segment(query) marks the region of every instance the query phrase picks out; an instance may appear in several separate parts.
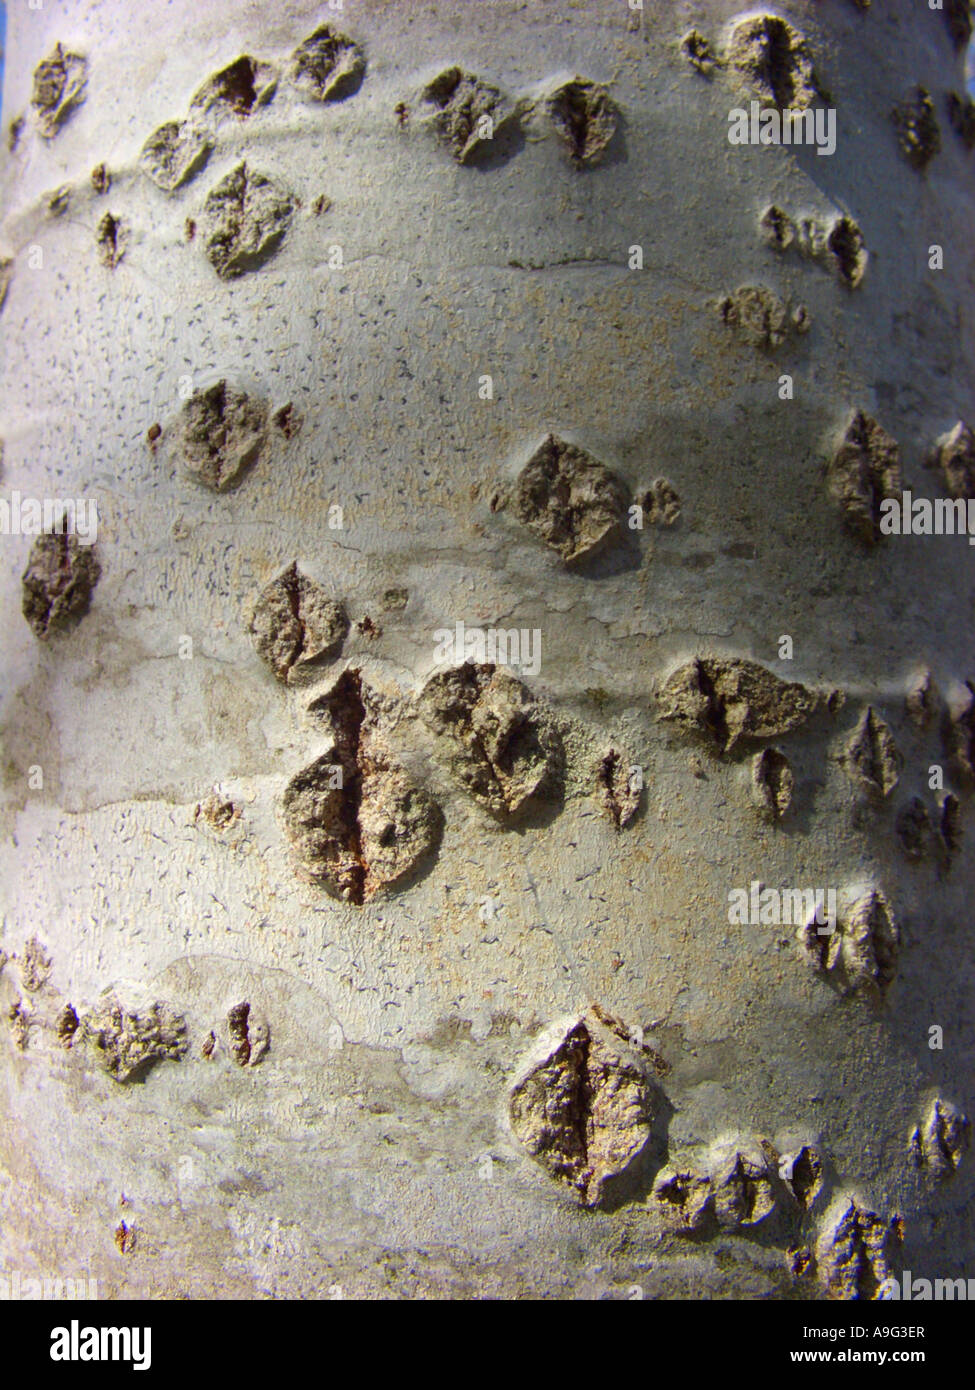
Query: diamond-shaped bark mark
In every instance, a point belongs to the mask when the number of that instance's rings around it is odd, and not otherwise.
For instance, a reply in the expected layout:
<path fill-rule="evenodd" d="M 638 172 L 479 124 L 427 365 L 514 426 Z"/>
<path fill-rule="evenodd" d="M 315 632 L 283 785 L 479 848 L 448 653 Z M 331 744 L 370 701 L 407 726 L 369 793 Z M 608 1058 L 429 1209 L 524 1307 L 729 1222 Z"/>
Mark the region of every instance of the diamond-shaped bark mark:
<path fill-rule="evenodd" d="M 322 25 L 296 48 L 290 59 L 288 75 L 295 87 L 306 96 L 319 101 L 336 101 L 352 95 L 361 84 L 366 70 L 365 54 L 360 46 L 327 25 Z"/>
<path fill-rule="evenodd" d="M 826 239 L 826 248 L 832 257 L 836 271 L 843 283 L 852 289 L 857 287 L 862 281 L 868 260 L 864 237 L 860 228 L 851 218 L 842 215 L 833 222 Z"/>
<path fill-rule="evenodd" d="M 279 246 L 291 221 L 296 205 L 295 198 L 276 181 L 249 169 L 245 163 L 241 163 L 224 177 L 206 197 L 201 218 L 202 241 L 205 253 L 219 276 L 225 280 L 261 266 Z"/>
<path fill-rule="evenodd" d="M 256 108 L 268 103 L 273 96 L 277 82 L 276 72 L 270 65 L 243 54 L 224 68 L 213 74 L 202 84 L 191 101 L 191 111 L 214 114 L 231 113 L 242 118 L 249 116 Z"/>
<path fill-rule="evenodd" d="M 867 707 L 847 745 L 844 757 L 844 763 L 850 775 L 871 793 L 882 798 L 887 796 L 897 784 L 903 764 L 903 759 L 896 746 L 892 733 L 887 725 L 871 707 Z"/>
<path fill-rule="evenodd" d="M 639 768 L 635 768 L 628 757 L 615 748 L 610 748 L 597 764 L 595 774 L 597 798 L 604 813 L 618 831 L 631 823 L 640 805 L 642 789 L 642 776 Z"/>
<path fill-rule="evenodd" d="M 759 223 L 761 233 L 765 241 L 775 250 L 785 251 L 795 242 L 797 231 L 794 221 L 783 209 L 773 204 L 765 209 Z"/>
<path fill-rule="evenodd" d="M 890 1262 L 893 1243 L 892 1227 L 876 1213 L 860 1207 L 856 1201 L 848 1199 L 837 1203 L 827 1216 L 816 1247 L 817 1265 L 828 1293 L 834 1298 L 846 1300 L 874 1300 L 891 1274 Z"/>
<path fill-rule="evenodd" d="M 55 1033 L 61 1046 L 67 1048 L 71 1047 L 78 1030 L 80 1023 L 77 1013 L 70 1003 L 66 1003 L 59 1012 L 55 1021 Z"/>
<path fill-rule="evenodd" d="M 236 1063 L 241 1067 L 258 1065 L 269 1050 L 270 1042 L 270 1029 L 266 1019 L 260 1012 L 253 1010 L 249 1002 L 245 1001 L 231 1007 L 227 1016 L 227 1025 L 230 1051 Z"/>
<path fill-rule="evenodd" d="M 221 380 L 208 388 L 194 392 L 182 409 L 178 431 L 178 443 L 186 472 L 195 480 L 216 491 L 225 491 L 236 485 L 258 456 L 265 442 L 268 411 L 266 403 L 255 399 Z"/>
<path fill-rule="evenodd" d="M 524 1061 L 509 1090 L 508 1117 L 515 1137 L 554 1180 L 574 1190 L 585 1207 L 597 1207 L 607 1197 L 607 1185 L 633 1168 L 648 1142 L 659 1105 L 659 1095 L 642 1054 L 622 1040 L 619 1031 L 607 1027 L 594 1010 L 544 1033 Z"/>
<path fill-rule="evenodd" d="M 192 178 L 204 165 L 213 147 L 213 138 L 195 122 L 190 120 L 165 122 L 146 139 L 139 156 L 140 167 L 164 192 L 172 192 Z"/>
<path fill-rule="evenodd" d="M 824 1164 L 821 1154 L 814 1148 L 808 1145 L 802 1145 L 795 1154 L 787 1156 L 783 1169 L 783 1176 L 797 1203 L 805 1211 L 812 1207 L 824 1186 Z"/>
<path fill-rule="evenodd" d="M 841 505 L 846 526 L 869 546 L 880 540 L 881 506 L 887 500 L 901 500 L 900 454 L 897 443 L 874 419 L 858 411 L 848 427 L 839 447 L 827 465 L 826 476 L 830 493 Z"/>
<path fill-rule="evenodd" d="M 528 461 L 517 479 L 512 498 L 512 510 L 521 522 L 569 563 L 593 557 L 619 536 L 626 505 L 626 491 L 617 476 L 586 451 L 550 434 Z"/>
<path fill-rule="evenodd" d="M 686 731 L 707 735 L 722 752 L 731 752 L 741 739 L 763 739 L 779 736 L 801 725 L 816 711 L 820 703 L 819 698 L 800 684 L 782 681 L 766 668 L 748 659 L 698 658 L 676 669 L 664 685 L 659 695 L 660 718 L 674 721 Z"/>
<path fill-rule="evenodd" d="M 516 815 L 537 798 L 553 790 L 560 764 L 560 747 L 557 732 L 524 685 L 509 674 L 490 665 L 469 662 L 431 677 L 418 698 L 418 711 L 425 724 L 443 739 L 442 751 L 451 772 L 462 786 L 500 820 Z"/>
<path fill-rule="evenodd" d="M 756 754 L 752 762 L 752 782 L 753 796 L 760 811 L 770 820 L 779 820 L 785 815 L 791 805 L 794 787 L 794 775 L 788 759 L 777 749 L 767 748 Z"/>
<path fill-rule="evenodd" d="M 801 34 L 785 20 L 775 15 L 766 14 L 747 18 L 735 26 L 728 45 L 727 60 L 762 102 L 780 108 L 805 109 L 820 95 L 807 43 Z"/>
<path fill-rule="evenodd" d="M 255 606 L 250 627 L 258 653 L 281 682 L 290 681 L 310 665 L 337 653 L 349 629 L 349 621 L 343 606 L 330 599 L 323 588 L 298 570 L 296 561 L 263 590 Z"/>
<path fill-rule="evenodd" d="M 446 69 L 423 89 L 423 99 L 437 109 L 433 122 L 440 141 L 460 164 L 472 163 L 489 148 L 501 128 L 513 115 L 500 90 L 479 77 L 455 66 Z"/>
<path fill-rule="evenodd" d="M 953 499 L 975 500 L 975 430 L 965 422 L 958 421 L 950 432 L 938 439 L 934 449 L 927 461 L 928 466 L 938 469 L 942 474 L 947 491 Z"/>
<path fill-rule="evenodd" d="M 105 212 L 98 225 L 96 239 L 99 251 L 99 258 L 107 268 L 114 269 L 123 258 L 128 241 L 128 232 L 121 219 L 109 212 Z"/>
<path fill-rule="evenodd" d="M 971 1121 L 956 1105 L 938 1097 L 932 1104 L 923 1124 L 914 1128 L 909 1139 L 909 1150 L 916 1164 L 930 1170 L 937 1178 L 948 1178 L 957 1171 L 964 1153 L 971 1145 Z"/>
<path fill-rule="evenodd" d="M 558 88 L 549 98 L 547 104 L 548 113 L 575 165 L 591 165 L 597 163 L 610 145 L 619 124 L 619 113 L 605 86 L 586 79 L 577 77 Z"/>
<path fill-rule="evenodd" d="M 744 1151 L 736 1149 L 725 1154 L 716 1161 L 712 1176 L 715 1215 L 720 1226 L 731 1229 L 756 1226 L 774 1211 L 776 1202 L 772 1179 L 774 1172 L 762 1150 L 757 1147 Z"/>
<path fill-rule="evenodd" d="M 308 711 L 326 724 L 332 735 L 334 748 L 294 776 L 283 796 L 283 819 L 302 875 L 356 906 L 368 901 L 382 888 L 394 885 L 411 873 L 436 847 L 442 830 L 442 816 L 436 804 L 393 760 L 382 740 L 374 713 L 374 698 L 357 670 L 346 671 L 330 692 L 313 702 Z"/>
<path fill-rule="evenodd" d="M 965 1151 L 971 1143 L 972 1126 L 968 1116 L 949 1101 L 940 1098 L 933 1101 L 923 1125 L 915 1125 L 908 1142 L 908 1150 L 918 1167 L 928 1169 L 937 1177 L 951 1177 L 957 1170 Z"/>
<path fill-rule="evenodd" d="M 833 980 L 841 992 L 847 993 L 864 988 L 874 988 L 883 994 L 895 978 L 900 946 L 900 932 L 884 896 L 876 890 L 872 890 L 854 904 L 845 920 L 839 923 L 818 924 L 813 916 L 800 930 L 800 936 L 809 959 L 821 971 Z"/>
<path fill-rule="evenodd" d="M 941 147 L 941 134 L 934 103 L 927 89 L 922 86 L 917 86 L 908 100 L 893 109 L 892 118 L 898 134 L 898 142 L 901 152 L 914 168 L 923 171 Z"/>
<path fill-rule="evenodd" d="M 100 566 L 92 546 L 83 546 L 76 535 L 67 533 L 63 530 L 38 535 L 32 546 L 27 567 L 22 578 L 22 612 L 35 635 L 42 640 L 57 632 L 65 631 L 76 623 L 88 610 L 92 593 L 100 576 Z"/>
<path fill-rule="evenodd" d="M 84 56 L 64 50 L 59 42 L 48 57 L 41 62 L 34 71 L 31 103 L 37 114 L 40 131 L 45 138 L 52 138 L 58 131 L 70 112 L 84 101 L 87 87 L 88 65 Z"/>

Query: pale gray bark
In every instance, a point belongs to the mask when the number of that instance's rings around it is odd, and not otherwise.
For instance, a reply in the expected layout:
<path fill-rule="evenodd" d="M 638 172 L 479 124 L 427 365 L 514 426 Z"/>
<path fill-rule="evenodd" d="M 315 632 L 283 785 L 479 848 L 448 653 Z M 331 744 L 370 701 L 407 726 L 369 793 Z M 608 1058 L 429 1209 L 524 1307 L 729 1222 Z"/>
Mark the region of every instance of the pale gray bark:
<path fill-rule="evenodd" d="M 31 539 L 4 535 L 0 552 L 4 636 L 0 1096 L 0 1273 L 97 1277 L 105 1296 L 541 1295 L 800 1296 L 846 1291 L 841 1253 L 882 1238 L 835 1229 L 847 1203 L 904 1227 L 903 1263 L 928 1278 L 974 1275 L 972 1155 L 945 1165 L 943 1116 L 972 1112 L 971 886 L 975 838 L 957 717 L 974 676 L 972 553 L 962 537 L 893 537 L 869 547 L 846 527 L 826 471 L 854 411 L 875 418 L 899 446 L 902 487 L 945 497 L 945 479 L 923 465 L 936 439 L 975 414 L 973 157 L 948 123 L 944 102 L 965 80 L 943 16 L 915 4 L 783 3 L 839 115 L 836 153 L 730 146 L 727 112 L 752 97 L 726 68 L 699 75 L 679 47 L 693 25 L 723 54 L 739 8 L 729 3 L 480 3 L 283 5 L 69 3 L 9 12 L 3 124 L 28 116 L 2 166 L 2 246 L 11 277 L 2 310 L 2 496 L 97 498 L 99 577 L 88 614 L 62 635 L 39 640 L 19 611 Z M 417 874 L 384 887 L 411 857 L 377 859 L 375 896 L 357 906 L 298 876 L 282 805 L 290 779 L 331 748 L 308 706 L 348 667 L 382 695 L 373 840 L 408 779 L 440 806 L 443 837 Z M 525 680 L 564 747 L 563 801 L 513 827 L 457 779 L 457 757 L 414 701 L 435 668 L 435 632 L 458 622 L 541 631 L 541 669 Z M 629 1186 L 592 1208 L 530 1157 L 534 1119 L 508 1113 L 511 1085 L 594 1002 L 662 1055 L 651 1140 Z M 664 477 L 653 521 L 579 567 L 519 521 L 516 475 L 549 432 L 586 450 L 637 496 Z M 759 880 L 769 887 L 835 887 L 847 922 L 879 891 L 900 933 L 896 968 L 843 995 L 786 927 L 728 925 L 728 891 Z M 674 671 L 694 659 L 756 662 L 818 697 L 809 720 L 719 749 L 666 714 Z M 192 94 L 241 53 L 282 69 L 277 90 L 245 118 L 205 113 L 214 145 L 205 166 L 169 194 L 139 168 L 144 141 L 165 122 L 189 120 Z M 267 441 L 232 489 L 211 492 L 184 469 L 177 432 L 186 394 L 222 379 L 268 406 Z M 292 562 L 349 613 L 341 654 L 303 673 L 279 646 L 277 680 L 248 632 L 254 600 Z M 243 161 L 295 202 L 282 243 L 261 266 L 224 280 L 206 257 L 207 195 Z M 509 122 L 480 164 L 439 144 L 420 90 L 452 63 L 501 89 Z M 768 1219 L 743 1225 L 723 1163 L 793 1155 L 804 1145 L 823 1156 L 822 1187 L 802 1210 L 772 1177 Z M 287 80 L 287 57 L 323 20 L 361 44 L 368 67 L 357 91 L 322 104 Z M 549 96 L 576 75 L 607 86 L 622 126 L 598 163 L 574 165 L 547 108 Z M 822 257 L 770 248 L 759 223 L 769 204 L 828 229 L 846 215 L 861 228 L 870 260 L 855 289 Z M 32 73 L 57 45 L 88 60 L 85 98 L 47 138 L 31 110 Z M 652 1186 L 666 1164 L 717 1187 L 707 1238 L 687 1242 Z M 169 1054 L 131 1080 L 132 1038 L 98 1067 L 105 990 L 114 989 Z M 921 83 L 934 99 L 942 146 L 923 172 L 901 154 L 890 110 Z M 717 306 L 751 285 L 808 314 L 757 346 Z M 641 811 L 618 830 L 600 804 L 595 767 L 611 747 L 645 771 Z M 932 763 L 959 800 L 960 845 L 946 868 Z M 922 667 L 944 700 L 926 724 L 905 703 Z M 859 761 L 845 752 L 870 706 L 892 737 L 898 761 L 872 723 Z M 766 745 L 785 753 L 794 777 L 790 810 L 779 764 L 752 759 Z M 790 1246 L 819 1252 L 819 1267 L 796 1279 Z M 630 1120 L 611 1103 L 599 1114 L 624 1144 Z M 57 1029 L 69 1002 L 82 1021 L 70 1048 Z M 855 930 L 840 983 L 858 983 Z M 214 788 L 236 810 L 198 809 Z M 873 759 L 879 796 L 854 775 Z M 291 402 L 299 431 L 273 420 Z M 158 1002 L 186 1021 L 148 1018 Z"/>

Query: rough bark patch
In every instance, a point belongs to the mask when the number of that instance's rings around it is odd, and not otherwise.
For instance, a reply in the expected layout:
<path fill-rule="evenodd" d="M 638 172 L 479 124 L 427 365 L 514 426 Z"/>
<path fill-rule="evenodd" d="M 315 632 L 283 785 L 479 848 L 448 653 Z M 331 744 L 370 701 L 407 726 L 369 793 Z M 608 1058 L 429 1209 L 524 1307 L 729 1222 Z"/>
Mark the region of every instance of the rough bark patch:
<path fill-rule="evenodd" d="M 70 112 L 84 101 L 87 87 L 88 67 L 86 59 L 78 54 L 65 51 L 59 42 L 52 53 L 37 66 L 33 75 L 33 89 L 31 103 L 37 115 L 40 132 L 46 138 L 52 138 L 58 131 Z"/>
<path fill-rule="evenodd" d="M 219 276 L 224 279 L 234 278 L 263 264 L 279 246 L 291 221 L 296 205 L 294 197 L 277 182 L 259 173 L 251 171 L 242 163 L 224 177 L 207 195 L 201 216 L 204 251 Z"/>
<path fill-rule="evenodd" d="M 473 163 L 491 147 L 491 143 L 514 114 L 499 89 L 473 74 L 453 65 L 446 69 L 423 89 L 423 99 L 435 107 L 434 126 L 440 141 L 460 164 Z"/>
<path fill-rule="evenodd" d="M 363 50 L 359 45 L 326 25 L 321 25 L 296 48 L 291 57 L 288 72 L 289 79 L 300 92 L 316 101 L 336 101 L 352 95 L 361 84 L 366 70 L 366 62 Z"/>
<path fill-rule="evenodd" d="M 319 758 L 296 775 L 285 790 L 282 805 L 284 823 L 302 875 L 346 901 L 359 905 L 371 899 L 382 888 L 394 885 L 413 871 L 435 848 L 442 832 L 442 816 L 435 802 L 393 761 L 379 731 L 374 698 L 356 670 L 346 671 L 332 690 L 312 703 L 309 712 L 329 725 L 333 738 L 333 751 Z"/>
<path fill-rule="evenodd" d="M 666 682 L 659 696 L 660 718 L 676 721 L 686 731 L 706 734 L 722 752 L 730 752 L 741 739 L 765 739 L 780 736 L 804 723 L 818 708 L 820 699 L 800 684 L 785 682 L 757 663 L 745 659 L 697 658 L 675 670 Z"/>
<path fill-rule="evenodd" d="M 808 310 L 801 304 L 790 310 L 789 305 L 772 291 L 760 286 L 743 286 L 719 302 L 718 309 L 724 323 L 737 330 L 745 340 L 758 347 L 770 348 L 780 346 L 790 334 L 807 332 L 812 323 Z"/>
<path fill-rule="evenodd" d="M 762 214 L 759 225 L 764 239 L 776 250 L 784 251 L 792 245 L 796 238 L 796 226 L 791 217 L 776 205 L 770 205 Z"/>
<path fill-rule="evenodd" d="M 719 1226 L 731 1230 L 758 1225 L 775 1211 L 776 1199 L 773 1184 L 774 1171 L 762 1150 L 757 1146 L 749 1150 L 734 1149 L 715 1161 L 711 1178 L 714 1195 L 714 1213 Z"/>
<path fill-rule="evenodd" d="M 232 387 L 223 379 L 208 388 L 194 392 L 184 406 L 179 420 L 178 443 L 186 472 L 190 477 L 215 491 L 222 492 L 236 485 L 258 456 L 265 442 L 268 410 L 266 404 Z"/>
<path fill-rule="evenodd" d="M 28 941 L 18 963 L 22 983 L 25 990 L 32 993 L 40 990 L 49 978 L 53 967 L 53 962 L 36 935 Z"/>
<path fill-rule="evenodd" d="M 829 977 L 845 993 L 872 986 L 883 994 L 895 978 L 900 945 L 900 932 L 883 895 L 874 889 L 856 902 L 844 922 L 827 924 L 833 930 L 827 930 L 813 918 L 803 926 L 800 933 L 807 955 L 816 968 Z"/>
<path fill-rule="evenodd" d="M 627 495 L 617 476 L 586 451 L 550 434 L 528 461 L 518 477 L 513 494 L 512 509 L 521 522 L 569 563 L 594 556 L 620 535 Z"/>
<path fill-rule="evenodd" d="M 954 499 L 975 500 L 975 431 L 966 423 L 958 421 L 950 432 L 938 439 L 934 449 L 927 462 L 928 466 L 938 469 L 941 473 L 949 495 Z"/>
<path fill-rule="evenodd" d="M 702 76 L 711 77 L 718 64 L 718 60 L 708 39 L 696 29 L 692 29 L 683 36 L 680 46 L 682 54 L 691 67 Z"/>
<path fill-rule="evenodd" d="M 914 168 L 922 171 L 941 149 L 941 135 L 934 104 L 929 92 L 922 86 L 917 86 L 909 99 L 894 108 L 891 114 L 898 136 L 898 144 L 901 152 Z"/>
<path fill-rule="evenodd" d="M 743 19 L 733 29 L 727 51 L 727 61 L 760 100 L 778 108 L 805 109 L 820 95 L 807 43 L 801 34 L 785 20 L 771 13 Z"/>
<path fill-rule="evenodd" d="M 919 728 L 927 726 L 940 704 L 940 698 L 931 673 L 927 668 L 917 672 L 909 685 L 905 700 L 906 712 L 912 723 Z"/>
<path fill-rule="evenodd" d="M 603 811 L 618 831 L 630 824 L 637 812 L 641 799 L 641 789 L 631 771 L 632 763 L 628 757 L 615 748 L 610 748 L 597 764 L 595 771 L 596 796 Z"/>
<path fill-rule="evenodd" d="M 249 116 L 255 109 L 271 100 L 277 84 L 277 75 L 272 67 L 247 55 L 243 55 L 224 68 L 208 77 L 191 100 L 191 111 L 216 114 L 231 113 L 242 118 Z"/>
<path fill-rule="evenodd" d="M 789 214 L 776 205 L 770 205 L 763 213 L 759 223 L 761 235 L 768 245 L 782 253 L 794 247 L 803 255 L 822 263 L 835 272 L 842 283 L 851 289 L 858 287 L 863 279 L 869 258 L 861 228 L 853 219 L 845 215 L 835 218 L 828 228 L 813 218 L 804 218 L 798 225 Z"/>
<path fill-rule="evenodd" d="M 669 527 L 675 524 L 680 516 L 682 507 L 681 500 L 675 488 L 665 478 L 656 478 L 640 499 L 644 520 L 650 523 Z"/>
<path fill-rule="evenodd" d="M 71 199 L 71 189 L 69 185 L 61 185 L 50 193 L 47 197 L 46 210 L 47 216 L 54 218 L 62 216 L 68 209 Z"/>
<path fill-rule="evenodd" d="M 844 754 L 844 764 L 852 778 L 878 797 L 887 797 L 897 784 L 904 761 L 897 748 L 890 729 L 871 707 L 867 707 L 849 741 Z"/>
<path fill-rule="evenodd" d="M 431 677 L 420 694 L 417 709 L 425 724 L 445 740 L 445 755 L 451 772 L 461 785 L 496 817 L 507 818 L 519 813 L 531 800 L 554 788 L 559 758 L 558 738 L 535 699 L 521 682 L 493 665 L 468 663 Z"/>
<path fill-rule="evenodd" d="M 279 681 L 286 682 L 299 675 L 311 664 L 337 652 L 349 629 L 349 621 L 343 606 L 330 599 L 322 587 L 300 572 L 295 562 L 263 590 L 255 606 L 249 628 L 257 651 Z"/>
<path fill-rule="evenodd" d="M 273 423 L 287 441 L 301 431 L 302 419 L 292 403 L 290 402 L 277 409 L 273 416 Z"/>
<path fill-rule="evenodd" d="M 96 239 L 101 262 L 109 269 L 114 269 L 124 256 L 128 240 L 128 233 L 121 219 L 107 211 L 98 224 Z"/>
<path fill-rule="evenodd" d="M 596 164 L 610 145 L 619 124 L 619 113 L 605 86 L 586 79 L 577 77 L 558 88 L 548 99 L 547 108 L 549 116 L 575 164 L 580 166 Z"/>
<path fill-rule="evenodd" d="M 760 811 L 771 820 L 780 820 L 791 806 L 794 788 L 794 775 L 788 759 L 777 749 L 767 748 L 756 754 L 752 762 L 752 785 L 754 798 Z"/>
<path fill-rule="evenodd" d="M 824 1186 L 824 1164 L 821 1154 L 813 1147 L 804 1144 L 791 1159 L 785 1173 L 786 1182 L 801 1209 L 807 1211 L 813 1206 Z"/>
<path fill-rule="evenodd" d="M 42 534 L 35 539 L 22 580 L 22 612 L 31 629 L 39 639 L 44 640 L 53 633 L 67 630 L 87 612 L 92 594 L 100 576 L 100 567 L 92 546 L 82 546 L 75 535 L 57 532 Z"/>
<path fill-rule="evenodd" d="M 60 1045 L 66 1048 L 70 1048 L 73 1042 L 79 1027 L 79 1019 L 76 1011 L 70 1003 L 66 1003 L 59 1012 L 55 1021 L 55 1033 Z"/>
<path fill-rule="evenodd" d="M 687 1234 L 699 1231 L 712 1224 L 715 1218 L 713 1184 L 710 1176 L 678 1165 L 668 1165 L 657 1174 L 652 1189 L 651 1196 L 660 1214 L 680 1233 Z"/>
<path fill-rule="evenodd" d="M 852 1199 L 840 1203 L 828 1217 L 817 1243 L 816 1253 L 818 1267 L 827 1292 L 834 1298 L 846 1300 L 873 1300 L 890 1275 L 889 1253 L 892 1236 L 888 1224 L 876 1213 L 862 1208 Z"/>
<path fill-rule="evenodd" d="M 270 1045 L 270 1028 L 265 1016 L 253 1010 L 249 1002 L 244 1001 L 228 1010 L 227 1025 L 230 1052 L 238 1066 L 257 1066 L 268 1052 Z"/>
<path fill-rule="evenodd" d="M 608 1182 L 626 1173 L 642 1153 L 650 1136 L 656 1108 L 655 1086 L 645 1062 L 637 1049 L 625 1045 L 619 1031 L 610 1029 L 592 1009 L 553 1036 L 542 1039 L 523 1064 L 510 1087 L 507 1110 L 514 1135 L 554 1180 L 574 1190 L 584 1206 L 595 1207 L 603 1203 Z"/>
<path fill-rule="evenodd" d="M 826 239 L 826 246 L 840 279 L 851 288 L 859 287 L 864 275 L 868 259 L 863 234 L 857 223 L 847 216 L 841 216 L 833 222 Z"/>
<path fill-rule="evenodd" d="M 955 1104 L 939 1098 L 934 1100 L 923 1124 L 914 1128 L 909 1139 L 909 1152 L 918 1166 L 926 1168 L 939 1178 L 948 1178 L 957 1171 L 964 1153 L 970 1147 L 971 1133 L 971 1121 Z"/>
<path fill-rule="evenodd" d="M 213 792 L 195 807 L 194 819 L 202 819 L 213 829 L 219 832 L 223 832 L 236 822 L 240 816 L 240 811 L 231 800 L 222 797 Z"/>
<path fill-rule="evenodd" d="M 857 411 L 848 427 L 841 443 L 827 465 L 826 475 L 829 492 L 842 507 L 846 528 L 871 547 L 880 539 L 881 505 L 888 500 L 901 500 L 900 454 L 897 443 L 873 418 Z"/>
<path fill-rule="evenodd" d="M 151 180 L 166 193 L 171 192 L 191 179 L 205 164 L 213 147 L 213 138 L 193 120 L 166 122 L 155 130 L 145 141 L 139 156 L 140 167 Z"/>
<path fill-rule="evenodd" d="M 975 683 L 968 680 L 965 684 L 967 695 L 964 705 L 960 709 L 946 711 L 943 728 L 943 739 L 946 753 L 953 761 L 961 777 L 969 783 L 975 780 Z"/>
<path fill-rule="evenodd" d="M 115 996 L 109 995 L 91 1012 L 84 1016 L 81 1022 L 81 1040 L 93 1050 L 101 1067 L 117 1081 L 122 1083 L 139 1079 L 158 1061 L 164 1059 L 178 1060 L 187 1051 L 185 1019 L 165 1003 L 155 1002 L 142 1013 L 133 1013 L 126 1010 Z"/>

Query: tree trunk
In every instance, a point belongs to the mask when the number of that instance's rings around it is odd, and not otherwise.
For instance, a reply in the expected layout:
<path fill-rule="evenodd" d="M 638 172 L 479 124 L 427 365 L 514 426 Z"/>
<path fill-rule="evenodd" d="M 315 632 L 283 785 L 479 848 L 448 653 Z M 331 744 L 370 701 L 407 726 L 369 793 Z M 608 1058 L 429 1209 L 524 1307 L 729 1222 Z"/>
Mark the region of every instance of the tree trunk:
<path fill-rule="evenodd" d="M 971 112 L 964 95 L 965 7 L 788 0 L 769 21 L 728 3 L 497 3 L 67 4 L 9 10 L 3 150 L 4 618 L 0 1112 L 0 1276 L 96 1280 L 100 1296 L 876 1297 L 904 1266 L 928 1279 L 973 1275 L 971 911 L 975 737 L 972 552 L 961 534 L 896 534 L 904 499 L 975 498 L 975 353 Z M 731 141 L 806 108 L 822 148 Z M 75 535 L 36 535 L 31 506 L 74 501 Z"/>

